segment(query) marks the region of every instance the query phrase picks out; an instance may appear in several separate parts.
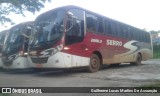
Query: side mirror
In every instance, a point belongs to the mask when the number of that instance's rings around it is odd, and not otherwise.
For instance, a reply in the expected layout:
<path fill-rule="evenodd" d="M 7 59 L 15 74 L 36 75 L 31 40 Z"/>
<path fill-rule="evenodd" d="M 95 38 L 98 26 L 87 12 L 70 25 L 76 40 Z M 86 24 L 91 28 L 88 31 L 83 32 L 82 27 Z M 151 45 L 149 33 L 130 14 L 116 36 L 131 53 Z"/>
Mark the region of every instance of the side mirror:
<path fill-rule="evenodd" d="M 22 35 L 27 38 L 29 38 L 31 37 L 27 35 L 29 34 L 25 34 L 26 33 L 29 33 L 30 35 L 30 33 L 32 29 L 30 26 L 25 27 L 27 28 L 26 32 L 25 33 L 23 32 Z"/>
<path fill-rule="evenodd" d="M 68 31 L 73 28 L 73 18 L 74 16 L 72 12 L 69 12 L 67 13 L 68 17 L 67 22 L 67 26 L 66 31 Z"/>
<path fill-rule="evenodd" d="M 60 31 L 63 32 L 64 30 L 64 26 L 62 25 L 60 25 Z"/>
<path fill-rule="evenodd" d="M 69 22 L 70 24 L 69 23 L 69 28 L 66 29 L 66 31 L 68 31 L 72 29 L 73 27 L 73 21 L 68 21 L 67 20 L 67 24 Z"/>
<path fill-rule="evenodd" d="M 27 34 L 22 33 L 22 37 L 23 36 L 27 38 L 30 38 L 30 36 L 25 35 Z"/>

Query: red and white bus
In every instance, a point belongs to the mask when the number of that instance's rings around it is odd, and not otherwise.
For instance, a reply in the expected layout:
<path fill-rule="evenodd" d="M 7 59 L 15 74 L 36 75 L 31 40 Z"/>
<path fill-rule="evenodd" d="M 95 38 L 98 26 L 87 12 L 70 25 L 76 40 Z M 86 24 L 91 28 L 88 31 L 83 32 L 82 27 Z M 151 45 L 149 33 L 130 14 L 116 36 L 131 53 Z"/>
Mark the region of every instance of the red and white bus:
<path fill-rule="evenodd" d="M 31 28 L 32 30 L 33 22 L 31 21 L 27 21 L 29 22 L 24 22 L 16 25 L 9 29 L 8 32 L 2 51 L 2 59 L 3 63 L 2 68 L 7 69 L 19 69 L 30 68 L 30 67 L 27 56 L 28 56 L 28 47 L 29 39 L 31 32 Z"/>
<path fill-rule="evenodd" d="M 67 68 L 86 67 L 90 72 L 94 72 L 98 71 L 103 64 L 117 64 L 127 62 L 137 65 L 141 64 L 141 60 L 146 60 L 152 58 L 152 50 L 151 37 L 149 33 L 139 29 L 123 23 L 114 20 L 93 12 L 87 10 L 76 6 L 66 6 L 58 8 L 49 11 L 42 14 L 37 17 L 34 23 L 34 27 L 32 36 L 30 40 L 29 49 L 30 60 L 33 64 L 32 67 L 39 68 Z"/>

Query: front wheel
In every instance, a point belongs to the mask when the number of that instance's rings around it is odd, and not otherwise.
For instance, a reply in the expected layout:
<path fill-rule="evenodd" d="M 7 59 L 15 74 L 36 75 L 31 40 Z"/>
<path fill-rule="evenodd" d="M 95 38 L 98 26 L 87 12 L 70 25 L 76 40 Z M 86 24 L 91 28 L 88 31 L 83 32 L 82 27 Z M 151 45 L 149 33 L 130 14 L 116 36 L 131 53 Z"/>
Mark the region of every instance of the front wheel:
<path fill-rule="evenodd" d="M 140 54 L 138 54 L 136 60 L 136 62 L 132 62 L 129 64 L 134 65 L 141 65 L 142 63 L 141 64 L 142 58 Z"/>
<path fill-rule="evenodd" d="M 101 66 L 99 57 L 95 54 L 93 54 L 90 59 L 90 64 L 87 69 L 88 69 L 88 71 L 92 73 L 95 72 L 99 71 L 100 67 Z"/>

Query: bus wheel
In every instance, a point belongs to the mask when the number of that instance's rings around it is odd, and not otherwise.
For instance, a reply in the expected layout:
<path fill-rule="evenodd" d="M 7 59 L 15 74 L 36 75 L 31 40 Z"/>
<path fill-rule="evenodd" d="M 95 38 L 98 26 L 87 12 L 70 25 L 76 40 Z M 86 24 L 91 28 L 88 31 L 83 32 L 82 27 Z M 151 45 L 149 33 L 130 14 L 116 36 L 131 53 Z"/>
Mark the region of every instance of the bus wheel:
<path fill-rule="evenodd" d="M 97 72 L 100 68 L 100 64 L 101 66 L 99 57 L 95 54 L 93 54 L 90 59 L 90 65 L 88 67 L 88 71 L 92 73 L 95 72 Z"/>
<path fill-rule="evenodd" d="M 129 64 L 134 65 L 141 65 L 142 58 L 140 54 L 138 54 L 137 57 L 136 62 L 132 62 Z"/>

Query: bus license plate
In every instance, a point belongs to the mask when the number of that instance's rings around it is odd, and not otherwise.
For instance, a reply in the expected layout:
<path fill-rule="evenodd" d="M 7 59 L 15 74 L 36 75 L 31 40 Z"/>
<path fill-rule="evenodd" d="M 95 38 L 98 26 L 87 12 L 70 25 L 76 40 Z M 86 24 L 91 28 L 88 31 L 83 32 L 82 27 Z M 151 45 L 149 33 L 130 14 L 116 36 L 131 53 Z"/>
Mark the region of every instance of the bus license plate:
<path fill-rule="evenodd" d="M 42 68 L 44 66 L 41 64 L 36 64 L 37 69 L 38 68 Z"/>

